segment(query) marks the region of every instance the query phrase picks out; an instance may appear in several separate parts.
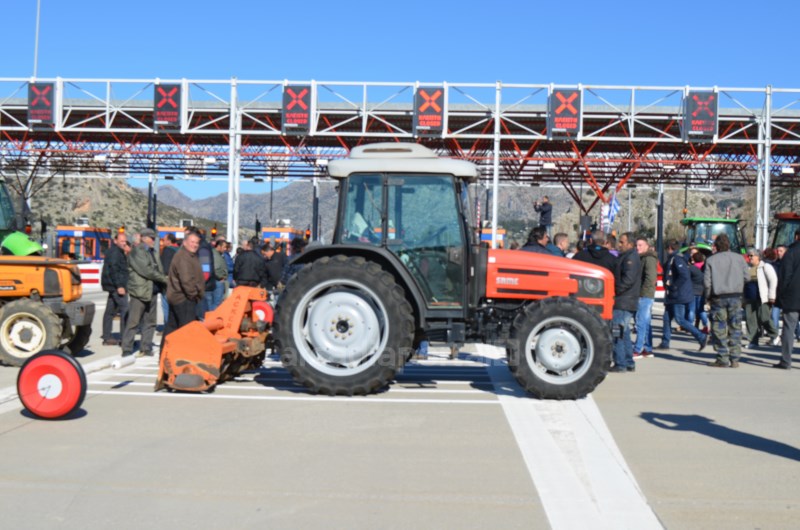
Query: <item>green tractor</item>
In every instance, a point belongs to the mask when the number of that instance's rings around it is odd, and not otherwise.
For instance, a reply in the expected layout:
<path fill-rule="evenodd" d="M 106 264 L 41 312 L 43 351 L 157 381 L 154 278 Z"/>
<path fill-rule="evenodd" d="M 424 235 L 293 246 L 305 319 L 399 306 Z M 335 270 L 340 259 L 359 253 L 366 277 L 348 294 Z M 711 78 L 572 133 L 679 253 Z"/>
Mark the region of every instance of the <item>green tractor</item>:
<path fill-rule="evenodd" d="M 731 250 L 746 254 L 746 243 L 743 231 L 743 226 L 739 219 L 721 218 L 695 218 L 689 217 L 681 220 L 681 224 L 685 226 L 685 238 L 681 252 L 685 252 L 689 247 L 694 247 L 708 256 L 712 253 L 712 243 L 718 235 L 723 233 L 727 235 L 730 241 Z"/>
<path fill-rule="evenodd" d="M 9 192 L 4 181 L 0 178 L 0 255 L 26 256 L 43 254 L 43 249 L 40 244 L 30 239 L 26 234 L 19 231 L 18 221 Z"/>

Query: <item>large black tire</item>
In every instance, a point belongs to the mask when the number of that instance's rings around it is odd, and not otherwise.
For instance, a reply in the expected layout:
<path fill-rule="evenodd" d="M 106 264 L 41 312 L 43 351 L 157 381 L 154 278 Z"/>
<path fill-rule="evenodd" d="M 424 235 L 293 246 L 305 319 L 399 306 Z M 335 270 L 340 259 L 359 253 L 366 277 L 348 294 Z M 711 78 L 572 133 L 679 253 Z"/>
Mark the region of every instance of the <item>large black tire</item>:
<path fill-rule="evenodd" d="M 382 389 L 391 381 L 410 355 L 414 330 L 411 306 L 392 276 L 375 263 L 362 258 L 338 255 L 319 259 L 301 269 L 289 283 L 279 298 L 276 308 L 273 332 L 275 347 L 283 363 L 297 382 L 307 387 L 311 392 L 332 395 L 363 395 Z"/>
<path fill-rule="evenodd" d="M 61 341 L 61 322 L 58 316 L 42 303 L 27 299 L 19 299 L 4 305 L 0 311 L 0 360 L 11 366 L 20 366 L 29 358 L 43 350 L 57 349 Z"/>
<path fill-rule="evenodd" d="M 77 355 L 83 350 L 88 343 L 90 339 L 92 331 L 91 325 L 85 325 L 81 326 L 76 326 L 72 338 L 61 348 L 66 352 L 72 355 Z"/>
<path fill-rule="evenodd" d="M 579 301 L 567 298 L 550 298 L 530 305 L 514 320 L 507 348 L 509 366 L 515 378 L 525 390 L 540 399 L 577 399 L 586 396 L 604 379 L 610 366 L 613 342 L 609 327 L 589 306 Z"/>

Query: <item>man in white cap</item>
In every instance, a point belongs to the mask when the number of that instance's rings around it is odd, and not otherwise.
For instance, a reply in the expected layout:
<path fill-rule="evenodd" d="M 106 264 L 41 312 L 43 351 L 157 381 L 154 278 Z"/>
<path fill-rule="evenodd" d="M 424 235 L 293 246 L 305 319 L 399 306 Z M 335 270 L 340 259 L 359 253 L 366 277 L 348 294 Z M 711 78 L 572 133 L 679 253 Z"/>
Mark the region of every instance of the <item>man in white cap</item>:
<path fill-rule="evenodd" d="M 166 284 L 167 277 L 164 273 L 159 257 L 155 250 L 156 232 L 149 228 L 144 228 L 139 233 L 141 242 L 133 248 L 128 258 L 128 291 L 130 298 L 128 319 L 123 336 L 122 345 L 122 356 L 132 355 L 136 332 L 141 322 L 142 336 L 140 347 L 140 355 L 153 355 L 153 338 L 157 321 L 157 305 L 154 293 L 154 283 Z"/>

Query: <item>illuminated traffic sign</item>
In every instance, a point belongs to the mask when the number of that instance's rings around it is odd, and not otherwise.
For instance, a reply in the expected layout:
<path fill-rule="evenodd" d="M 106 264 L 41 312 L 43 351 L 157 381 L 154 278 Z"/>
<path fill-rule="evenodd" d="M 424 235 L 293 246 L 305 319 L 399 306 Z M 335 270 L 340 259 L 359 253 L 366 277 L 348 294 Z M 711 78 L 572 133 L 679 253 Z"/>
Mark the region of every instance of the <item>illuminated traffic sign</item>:
<path fill-rule="evenodd" d="M 180 132 L 181 128 L 181 86 L 178 84 L 162 84 L 155 86 L 154 93 L 154 127 L 156 131 L 175 132 Z"/>
<path fill-rule="evenodd" d="M 444 92 L 442 88 L 436 87 L 419 87 L 415 93 L 413 124 L 413 135 L 420 137 L 442 136 L 444 128 Z"/>
<path fill-rule="evenodd" d="M 547 125 L 548 137 L 564 139 L 567 138 L 576 139 L 579 135 L 581 131 L 582 117 L 582 101 L 580 89 L 555 89 L 551 94 L 548 101 L 548 108 Z"/>
<path fill-rule="evenodd" d="M 684 101 L 684 108 L 683 131 L 684 140 L 695 141 L 713 141 L 718 132 L 718 94 L 710 91 L 689 91 L 687 96 Z"/>
<path fill-rule="evenodd" d="M 28 124 L 31 126 L 50 126 L 54 124 L 55 87 L 54 83 L 29 83 L 28 88 Z"/>
<path fill-rule="evenodd" d="M 309 133 L 311 129 L 311 86 L 284 86 L 282 116 L 282 133 L 286 135 L 304 135 Z"/>

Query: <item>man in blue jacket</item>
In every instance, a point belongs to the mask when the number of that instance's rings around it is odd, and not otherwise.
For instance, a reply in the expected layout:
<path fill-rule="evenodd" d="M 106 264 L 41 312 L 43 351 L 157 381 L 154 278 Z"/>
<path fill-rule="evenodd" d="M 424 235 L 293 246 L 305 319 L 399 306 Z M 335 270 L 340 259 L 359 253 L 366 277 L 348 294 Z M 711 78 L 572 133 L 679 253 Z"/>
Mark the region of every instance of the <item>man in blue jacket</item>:
<path fill-rule="evenodd" d="M 687 320 L 686 315 L 687 306 L 694 301 L 689 265 L 684 256 L 679 252 L 680 244 L 675 238 L 667 242 L 669 254 L 665 268 L 664 284 L 666 290 L 664 302 L 665 307 L 663 319 L 663 332 L 662 341 L 657 349 L 670 349 L 671 325 L 673 318 L 682 329 L 690 333 L 699 343 L 698 351 L 702 351 L 707 343 L 708 335 L 703 333 Z"/>

